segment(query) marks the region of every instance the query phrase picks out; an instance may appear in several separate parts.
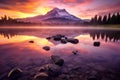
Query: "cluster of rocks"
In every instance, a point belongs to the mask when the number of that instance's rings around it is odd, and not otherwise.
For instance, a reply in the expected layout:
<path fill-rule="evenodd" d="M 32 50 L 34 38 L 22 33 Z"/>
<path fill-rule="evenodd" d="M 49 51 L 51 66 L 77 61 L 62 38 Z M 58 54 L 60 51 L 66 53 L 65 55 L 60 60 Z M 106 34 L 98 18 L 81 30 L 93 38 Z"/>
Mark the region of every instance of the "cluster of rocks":
<path fill-rule="evenodd" d="M 64 63 L 64 60 L 58 56 L 54 55 L 53 56 L 52 54 L 51 59 L 53 63 L 49 64 L 47 64 L 39 68 L 38 73 L 34 75 L 33 80 L 50 80 L 52 76 L 53 77 L 56 77 L 60 75 L 61 73 L 61 69 Z M 23 76 L 23 72 L 25 71 L 23 71 L 19 68 L 15 68 L 11 70 L 8 74 L 8 78 L 11 80 L 17 80 Z"/>
<path fill-rule="evenodd" d="M 45 38 L 48 40 L 60 41 L 62 44 L 65 44 L 69 42 L 73 44 L 78 44 L 79 42 L 79 40 L 77 39 L 67 37 L 64 35 L 60 34 L 56 34 L 56 35 L 49 37 Z M 94 43 L 93 41 L 93 46 L 98 47 L 100 46 L 100 42 L 99 41 L 95 41 Z M 46 46 L 42 48 L 45 50 L 48 51 L 50 50 L 50 47 L 48 46 Z M 29 43 L 34 43 L 34 41 L 32 40 L 30 40 Z"/>
<path fill-rule="evenodd" d="M 50 57 L 53 63 L 47 64 L 39 68 L 38 73 L 34 75 L 33 80 L 51 80 L 51 77 L 56 77 L 60 76 L 58 77 L 63 77 L 61 72 L 63 64 L 64 64 L 64 60 L 58 56 L 54 55 L 53 55 Z M 77 39 L 71 38 L 65 37 L 67 36 L 60 34 L 55 35 L 50 37 L 45 38 L 47 39 L 50 40 L 58 41 L 64 44 L 68 43 L 69 42 L 73 44 L 78 44 L 79 42 L 79 40 Z M 8 77 L 10 80 L 16 80 L 23 75 L 23 71 L 22 70 L 18 68 L 15 68 L 13 69 L 9 72 Z M 100 46 L 100 42 L 95 42 L 94 41 L 93 46 L 98 47 Z M 93 77 L 89 76 L 91 77 L 87 78 L 87 80 L 98 80 L 97 78 L 92 76 Z M 43 48 L 44 50 L 49 51 L 50 49 L 50 47 L 48 46 L 44 46 Z M 75 51 L 73 51 L 71 52 L 75 55 L 79 53 L 76 49 Z M 30 41 L 28 42 L 30 43 L 34 43 L 34 41 L 32 40 Z M 65 80 L 69 80 L 68 78 Z M 78 80 L 80 79 L 76 79 L 74 80 Z"/>
<path fill-rule="evenodd" d="M 61 34 L 57 34 L 57 35 L 50 37 L 45 38 L 49 40 L 52 39 L 55 41 L 59 41 L 64 44 L 68 43 L 69 42 L 73 44 L 75 44 L 79 43 L 79 40 L 78 39 L 70 38 L 66 37 L 66 36 Z"/>

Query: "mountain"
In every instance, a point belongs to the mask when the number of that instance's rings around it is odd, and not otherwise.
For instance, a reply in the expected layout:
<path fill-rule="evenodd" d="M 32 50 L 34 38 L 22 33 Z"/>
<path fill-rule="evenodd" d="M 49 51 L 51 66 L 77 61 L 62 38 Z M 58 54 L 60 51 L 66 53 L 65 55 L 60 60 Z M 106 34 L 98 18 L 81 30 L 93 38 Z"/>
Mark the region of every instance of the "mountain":
<path fill-rule="evenodd" d="M 84 21 L 79 18 L 75 17 L 77 16 L 72 15 L 69 13 L 64 9 L 54 8 L 54 9 L 50 11 L 46 14 L 44 15 L 40 15 L 33 17 L 26 18 L 20 19 L 17 20 L 27 22 L 36 23 L 40 23 L 47 24 L 45 23 L 50 24 L 68 24 L 79 23 L 83 23 Z"/>

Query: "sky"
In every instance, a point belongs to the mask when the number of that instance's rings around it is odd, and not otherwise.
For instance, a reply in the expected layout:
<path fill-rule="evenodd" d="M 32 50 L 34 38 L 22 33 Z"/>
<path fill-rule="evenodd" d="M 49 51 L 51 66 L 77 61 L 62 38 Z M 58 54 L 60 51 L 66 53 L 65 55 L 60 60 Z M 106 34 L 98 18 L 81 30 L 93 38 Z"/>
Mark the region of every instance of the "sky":
<path fill-rule="evenodd" d="M 120 0 L 0 0 L 0 16 L 6 15 L 11 17 L 14 18 L 22 18 L 31 17 L 39 15 L 43 15 L 47 13 L 49 11 L 56 7 L 61 9 L 65 9 L 70 13 L 82 19 L 90 19 L 96 15 L 104 15 L 109 13 L 109 12 L 113 13 L 118 12 L 120 12 Z"/>

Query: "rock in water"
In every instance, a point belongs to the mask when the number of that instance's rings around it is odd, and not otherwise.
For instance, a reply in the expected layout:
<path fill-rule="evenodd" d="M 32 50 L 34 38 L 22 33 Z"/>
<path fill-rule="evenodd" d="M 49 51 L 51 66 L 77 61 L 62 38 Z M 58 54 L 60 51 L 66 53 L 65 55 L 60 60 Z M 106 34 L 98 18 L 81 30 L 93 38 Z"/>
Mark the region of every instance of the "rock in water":
<path fill-rule="evenodd" d="M 71 39 L 67 39 L 67 41 L 73 44 L 75 44 L 79 43 L 79 40 L 78 39 L 74 39 L 70 38 Z"/>
<path fill-rule="evenodd" d="M 57 77 L 61 72 L 61 67 L 57 65 L 53 64 L 47 64 L 45 67 L 47 72 L 49 76 Z"/>
<path fill-rule="evenodd" d="M 23 72 L 20 68 L 15 68 L 11 70 L 8 74 L 8 78 L 11 80 L 16 80 L 22 76 Z"/>
<path fill-rule="evenodd" d="M 61 43 L 66 44 L 67 42 L 67 40 L 65 39 L 61 39 Z"/>
<path fill-rule="evenodd" d="M 100 42 L 94 42 L 94 44 L 93 45 L 97 47 L 101 46 L 100 45 Z"/>
<path fill-rule="evenodd" d="M 56 41 L 60 41 L 61 40 L 61 36 L 55 36 L 52 38 Z"/>
<path fill-rule="evenodd" d="M 43 72 L 42 72 L 38 74 L 37 73 L 34 77 L 34 80 L 49 80 L 49 77 L 47 73 Z"/>
<path fill-rule="evenodd" d="M 40 67 L 39 72 L 45 72 L 45 70 L 46 72 L 45 67 Z"/>
<path fill-rule="evenodd" d="M 48 46 L 46 46 L 42 48 L 45 50 L 48 51 L 50 50 L 50 47 Z"/>
<path fill-rule="evenodd" d="M 56 34 L 58 35 L 53 36 L 53 39 L 56 41 L 60 41 L 61 39 L 61 38 L 65 37 L 65 36 L 61 34 Z"/>
<path fill-rule="evenodd" d="M 59 57 L 60 56 L 53 55 L 52 54 L 51 59 L 56 65 L 62 66 L 64 64 L 64 60 Z"/>
<path fill-rule="evenodd" d="M 74 55 L 78 54 L 78 51 L 74 51 L 72 52 Z"/>
<path fill-rule="evenodd" d="M 35 42 L 31 40 L 30 42 L 29 40 L 29 43 L 33 43 Z"/>
<path fill-rule="evenodd" d="M 48 37 L 45 39 L 49 40 L 53 37 Z"/>

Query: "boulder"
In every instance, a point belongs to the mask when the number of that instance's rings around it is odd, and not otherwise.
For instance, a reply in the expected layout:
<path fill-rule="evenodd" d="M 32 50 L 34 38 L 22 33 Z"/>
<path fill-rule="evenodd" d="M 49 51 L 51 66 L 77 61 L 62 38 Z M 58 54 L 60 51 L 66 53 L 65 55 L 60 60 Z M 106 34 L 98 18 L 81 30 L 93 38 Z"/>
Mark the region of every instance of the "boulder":
<path fill-rule="evenodd" d="M 23 72 L 20 68 L 15 68 L 11 70 L 8 74 L 8 78 L 11 80 L 16 80 L 22 76 Z"/>
<path fill-rule="evenodd" d="M 52 54 L 51 59 L 53 62 L 55 64 L 59 66 L 62 66 L 64 64 L 64 60 L 59 57 L 60 56 L 53 55 Z"/>
<path fill-rule="evenodd" d="M 49 77 L 47 73 L 43 72 L 39 73 L 34 76 L 34 80 L 49 80 Z"/>
<path fill-rule="evenodd" d="M 58 41 L 62 40 L 61 39 L 61 36 L 55 36 L 54 35 L 53 40 Z"/>
<path fill-rule="evenodd" d="M 28 42 L 30 43 L 34 43 L 34 41 L 32 40 L 30 41 Z"/>
<path fill-rule="evenodd" d="M 57 65 L 53 64 L 48 64 L 45 66 L 46 72 L 47 72 L 49 76 L 56 77 L 61 73 L 61 67 Z"/>
<path fill-rule="evenodd" d="M 40 67 L 39 70 L 39 72 L 45 72 L 46 71 L 45 67 Z"/>
<path fill-rule="evenodd" d="M 47 51 L 51 50 L 50 49 L 50 47 L 48 46 L 44 46 L 43 49 Z"/>
<path fill-rule="evenodd" d="M 75 44 L 79 43 L 79 40 L 77 39 L 76 39 L 71 38 L 67 39 L 67 41 L 73 44 Z"/>
<path fill-rule="evenodd" d="M 67 42 L 67 40 L 65 39 L 61 39 L 61 43 L 66 44 Z"/>
<path fill-rule="evenodd" d="M 54 36 L 53 35 L 53 40 L 58 41 L 62 40 L 60 39 L 66 36 L 59 34 L 58 34 Z"/>
<path fill-rule="evenodd" d="M 96 47 L 99 47 L 100 46 L 100 42 L 94 42 L 94 44 L 92 44 Z"/>

